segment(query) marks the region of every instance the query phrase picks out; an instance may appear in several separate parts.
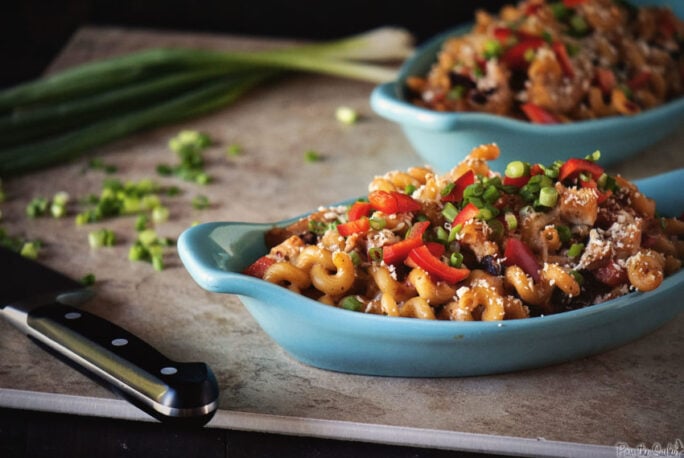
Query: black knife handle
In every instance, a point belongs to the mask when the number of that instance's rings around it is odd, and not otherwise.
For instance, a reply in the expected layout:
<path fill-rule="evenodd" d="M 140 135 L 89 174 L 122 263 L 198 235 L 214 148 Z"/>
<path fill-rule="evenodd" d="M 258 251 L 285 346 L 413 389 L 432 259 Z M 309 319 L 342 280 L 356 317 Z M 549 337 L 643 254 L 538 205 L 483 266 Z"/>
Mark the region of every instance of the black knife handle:
<path fill-rule="evenodd" d="M 206 364 L 197 362 L 184 363 L 172 361 L 143 340 L 107 320 L 77 308 L 56 302 L 56 303 L 35 308 L 29 312 L 27 322 L 32 338 L 80 369 L 112 388 L 149 414 L 163 421 L 173 421 L 186 424 L 205 424 L 214 415 L 218 401 L 218 387 L 214 374 Z"/>

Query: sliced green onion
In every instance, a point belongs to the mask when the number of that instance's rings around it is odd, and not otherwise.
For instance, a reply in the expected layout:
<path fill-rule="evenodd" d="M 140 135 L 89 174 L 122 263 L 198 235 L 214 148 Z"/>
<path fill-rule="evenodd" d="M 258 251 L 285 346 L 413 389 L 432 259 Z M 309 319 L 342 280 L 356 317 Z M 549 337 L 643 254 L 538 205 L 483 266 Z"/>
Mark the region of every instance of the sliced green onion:
<path fill-rule="evenodd" d="M 339 306 L 347 310 L 356 311 L 361 311 L 363 307 L 363 302 L 359 300 L 356 296 L 346 296 L 339 302 Z"/>
<path fill-rule="evenodd" d="M 194 209 L 202 210 L 208 208 L 210 204 L 209 198 L 207 196 L 203 195 L 198 195 L 193 198 L 191 203 Z"/>
<path fill-rule="evenodd" d="M 540 189 L 539 197 L 539 201 L 540 205 L 547 207 L 552 208 L 556 205 L 558 198 L 558 192 L 554 187 L 548 186 Z"/>
<path fill-rule="evenodd" d="M 80 279 L 80 283 L 85 286 L 91 286 L 96 283 L 96 278 L 95 274 L 91 273 L 89 273 L 85 275 Z"/>
<path fill-rule="evenodd" d="M 503 51 L 503 47 L 499 41 L 495 39 L 490 39 L 485 42 L 483 51 L 485 59 L 489 59 L 494 58 L 500 56 Z"/>
<path fill-rule="evenodd" d="M 568 242 L 571 238 L 572 234 L 571 235 L 571 230 L 568 226 L 564 225 L 556 225 L 555 228 L 559 236 L 560 242 L 564 243 Z"/>
<path fill-rule="evenodd" d="M 461 224 L 457 224 L 451 228 L 448 238 L 448 242 L 452 242 L 455 240 L 462 229 L 463 225 Z"/>
<path fill-rule="evenodd" d="M 584 249 L 584 244 L 582 243 L 575 243 L 571 245 L 571 246 L 568 250 L 567 255 L 572 258 L 575 258 L 581 255 Z"/>
<path fill-rule="evenodd" d="M 381 230 L 385 228 L 386 226 L 386 220 L 382 218 L 375 217 L 371 217 L 369 220 L 370 225 L 371 229 L 376 230 Z"/>
<path fill-rule="evenodd" d="M 498 190 L 494 185 L 489 185 L 484 191 L 482 196 L 485 201 L 489 203 L 494 203 L 500 196 L 500 194 Z"/>
<path fill-rule="evenodd" d="M 336 109 L 335 113 L 336 119 L 340 122 L 344 124 L 350 125 L 355 123 L 358 119 L 358 113 L 352 108 L 345 106 L 341 106 Z"/>
<path fill-rule="evenodd" d="M 242 154 L 243 150 L 242 146 L 234 143 L 234 144 L 229 145 L 226 149 L 226 154 L 231 157 L 233 157 L 238 156 Z"/>
<path fill-rule="evenodd" d="M 581 273 L 575 270 L 571 270 L 570 273 L 580 286 L 581 285 L 582 285 L 584 281 L 584 278 Z"/>
<path fill-rule="evenodd" d="M 446 243 L 448 242 L 449 232 L 445 229 L 442 227 L 436 227 L 435 230 L 435 237 L 438 242 L 442 243 Z"/>
<path fill-rule="evenodd" d="M 323 222 L 314 220 L 310 220 L 308 223 L 308 229 L 309 231 L 315 233 L 313 234 L 321 235 L 326 232 L 328 228 L 327 224 Z"/>
<path fill-rule="evenodd" d="M 383 251 L 381 247 L 373 247 L 369 249 L 368 254 L 369 259 L 373 262 L 381 262 L 383 259 Z"/>
<path fill-rule="evenodd" d="M 504 173 L 506 177 L 513 178 L 519 178 L 525 176 L 529 173 L 529 165 L 521 161 L 513 161 L 508 163 L 505 169 Z"/>
<path fill-rule="evenodd" d="M 469 198 L 482 196 L 484 189 L 483 185 L 479 181 L 468 186 L 464 189 L 464 198 Z"/>
<path fill-rule="evenodd" d="M 515 214 L 511 212 L 506 212 L 504 216 L 504 220 L 506 224 L 507 229 L 510 231 L 514 231 L 516 230 L 518 226 L 518 222 L 517 218 Z"/>
<path fill-rule="evenodd" d="M 307 150 L 304 154 L 305 163 L 306 162 L 311 163 L 318 162 L 322 160 L 322 158 L 321 154 L 314 150 Z"/>
<path fill-rule="evenodd" d="M 35 242 L 25 242 L 22 246 L 20 250 L 20 255 L 30 259 L 34 259 L 34 260 L 38 258 L 40 248 L 40 244 Z"/>
<path fill-rule="evenodd" d="M 455 183 L 453 182 L 449 182 L 445 187 L 441 189 L 440 194 L 443 197 L 448 196 L 452 191 L 455 186 Z"/>
<path fill-rule="evenodd" d="M 449 259 L 449 264 L 454 267 L 461 267 L 464 258 L 462 253 L 458 252 L 452 252 Z"/>
<path fill-rule="evenodd" d="M 493 237 L 495 239 L 500 239 L 504 234 L 504 227 L 503 223 L 499 220 L 494 218 L 487 221 L 488 226 L 491 228 Z"/>
<path fill-rule="evenodd" d="M 114 245 L 116 240 L 115 234 L 111 229 L 102 228 L 97 230 L 89 232 L 88 237 L 89 246 L 94 249 L 105 247 L 110 247 Z"/>
<path fill-rule="evenodd" d="M 589 25 L 582 15 L 576 14 L 570 18 L 569 22 L 573 36 L 577 37 L 581 37 L 586 35 L 590 30 Z"/>
<path fill-rule="evenodd" d="M 459 212 L 458 208 L 450 202 L 447 202 L 444 206 L 443 210 L 441 212 L 445 219 L 450 222 L 454 220 L 458 214 Z"/>
<path fill-rule="evenodd" d="M 160 224 L 160 223 L 168 221 L 170 212 L 168 208 L 162 205 L 158 205 L 153 208 L 152 213 L 152 221 L 156 224 Z"/>
<path fill-rule="evenodd" d="M 149 217 L 144 214 L 140 214 L 136 219 L 134 226 L 134 227 L 137 233 L 146 229 L 149 223 Z"/>
<path fill-rule="evenodd" d="M 31 200 L 27 206 L 25 212 L 28 217 L 33 218 L 45 215 L 48 211 L 49 203 L 47 199 L 43 197 L 36 197 Z"/>
<path fill-rule="evenodd" d="M 601 154 L 600 150 L 595 150 L 594 152 L 589 155 L 586 156 L 585 159 L 594 162 L 596 162 L 600 160 Z"/>

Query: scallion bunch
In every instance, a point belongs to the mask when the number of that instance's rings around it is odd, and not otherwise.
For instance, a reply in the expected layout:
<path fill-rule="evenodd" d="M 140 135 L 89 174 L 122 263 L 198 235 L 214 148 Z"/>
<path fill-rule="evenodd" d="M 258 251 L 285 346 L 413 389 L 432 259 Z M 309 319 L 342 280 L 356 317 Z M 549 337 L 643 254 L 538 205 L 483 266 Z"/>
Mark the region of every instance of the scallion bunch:
<path fill-rule="evenodd" d="M 290 71 L 308 71 L 377 83 L 393 79 L 396 71 L 378 62 L 402 60 L 412 51 L 410 34 L 400 29 L 383 28 L 332 42 L 303 45 L 259 52 L 235 52 L 174 48 L 157 48 L 85 64 L 24 84 L 0 92 L 0 176 L 6 177 L 49 166 L 72 159 L 93 148 L 138 131 L 195 117 L 228 105 L 257 85 Z"/>

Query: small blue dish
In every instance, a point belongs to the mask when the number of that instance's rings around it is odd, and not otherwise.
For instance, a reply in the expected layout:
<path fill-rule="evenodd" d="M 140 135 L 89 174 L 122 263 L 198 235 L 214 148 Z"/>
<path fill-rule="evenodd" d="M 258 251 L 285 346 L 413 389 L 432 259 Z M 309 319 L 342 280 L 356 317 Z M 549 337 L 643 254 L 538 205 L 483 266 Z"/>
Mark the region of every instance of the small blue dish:
<path fill-rule="evenodd" d="M 407 100 L 404 81 L 410 76 L 425 75 L 434 62 L 443 42 L 449 37 L 464 34 L 471 29 L 471 25 L 465 25 L 436 36 L 418 49 L 402 66 L 396 81 L 377 86 L 371 93 L 370 104 L 374 111 L 381 116 L 398 124 L 417 153 L 440 173 L 448 171 L 462 160 L 474 146 L 489 143 L 497 143 L 502 151 L 498 160 L 492 162 L 493 168 L 502 169 L 509 162 L 515 160 L 546 164 L 571 157 L 583 157 L 597 150 L 601 150 L 601 163 L 605 166 L 617 163 L 655 144 L 682 127 L 684 123 L 684 97 L 633 116 L 614 117 L 552 125 L 540 125 L 493 114 L 466 112 L 440 112 L 416 106 Z M 677 0 L 633 0 L 634 5 L 668 5 L 678 17 L 684 18 L 684 2 Z"/>
<path fill-rule="evenodd" d="M 634 293 L 594 306 L 550 316 L 495 322 L 432 321 L 365 314 L 325 305 L 276 285 L 241 273 L 245 267 L 267 252 L 263 234 L 274 226 L 287 226 L 299 217 L 273 224 L 258 224 L 234 222 L 215 222 L 198 225 L 183 232 L 178 241 L 178 253 L 188 272 L 201 287 L 211 292 L 237 295 L 264 331 L 293 357 L 309 365 L 329 370 L 358 374 L 412 377 L 448 377 L 481 375 L 514 371 L 560 363 L 595 354 L 625 344 L 653 331 L 684 311 L 684 270 L 665 279 L 658 289 L 645 293 Z M 684 180 L 684 168 L 636 182 L 644 193 L 656 199 L 661 214 L 678 216 L 684 208 L 684 194 L 677 191 Z"/>

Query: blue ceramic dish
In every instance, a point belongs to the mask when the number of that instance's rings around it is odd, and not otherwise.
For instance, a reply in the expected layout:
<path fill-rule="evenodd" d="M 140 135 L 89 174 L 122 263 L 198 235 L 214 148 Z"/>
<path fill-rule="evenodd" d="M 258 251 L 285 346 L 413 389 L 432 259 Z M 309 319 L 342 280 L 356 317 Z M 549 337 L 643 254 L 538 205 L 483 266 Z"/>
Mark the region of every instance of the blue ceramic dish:
<path fill-rule="evenodd" d="M 546 164 L 571 157 L 583 157 L 598 149 L 602 152 L 601 163 L 606 166 L 616 163 L 643 150 L 668 136 L 684 124 L 684 97 L 666 104 L 630 117 L 613 117 L 555 125 L 540 125 L 501 116 L 483 113 L 457 112 L 445 113 L 418 107 L 407 101 L 404 82 L 408 76 L 425 75 L 434 62 L 443 42 L 449 37 L 466 33 L 471 27 L 466 25 L 444 33 L 430 40 L 401 66 L 397 81 L 379 85 L 373 90 L 369 102 L 377 114 L 398 124 L 417 153 L 440 173 L 444 173 L 457 164 L 477 145 L 496 142 L 502 150 L 498 160 L 491 163 L 494 168 L 503 169 L 508 162 L 515 160 Z M 678 17 L 684 18 L 684 2 L 677 0 L 633 0 L 634 5 L 658 4 L 670 6 Z"/>
<path fill-rule="evenodd" d="M 534 368 L 572 360 L 605 351 L 636 339 L 654 330 L 684 311 L 684 270 L 664 280 L 660 287 L 649 293 L 634 293 L 594 306 L 550 316 L 497 322 L 472 322 L 430 321 L 365 314 L 325 305 L 268 282 L 241 274 L 242 269 L 267 252 L 263 234 L 275 225 L 226 222 L 215 222 L 195 226 L 182 233 L 178 241 L 179 255 L 187 270 L 201 287 L 211 292 L 237 295 L 265 332 L 292 356 L 307 364 L 329 370 L 372 375 L 416 377 L 443 377 L 481 375 Z M 684 180 L 684 168 L 676 171 L 636 182 L 644 193 L 655 198 L 662 214 L 679 215 L 684 209 L 684 194 L 677 191 Z M 299 218 L 274 224 L 284 227 Z"/>

